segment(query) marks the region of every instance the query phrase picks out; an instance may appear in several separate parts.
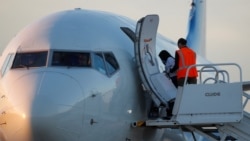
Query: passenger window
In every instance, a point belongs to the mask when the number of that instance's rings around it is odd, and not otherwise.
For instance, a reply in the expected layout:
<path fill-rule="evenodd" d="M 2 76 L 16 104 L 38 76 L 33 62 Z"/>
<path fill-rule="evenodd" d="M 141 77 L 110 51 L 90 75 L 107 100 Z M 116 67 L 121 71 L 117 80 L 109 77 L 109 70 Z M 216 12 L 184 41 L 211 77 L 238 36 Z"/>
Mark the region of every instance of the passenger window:
<path fill-rule="evenodd" d="M 52 59 L 52 66 L 65 66 L 82 67 L 89 67 L 91 66 L 90 53 L 76 52 L 66 52 L 58 51 L 54 51 Z"/>
<path fill-rule="evenodd" d="M 116 72 L 117 69 L 118 71 L 119 66 L 113 54 L 111 53 L 106 53 L 104 54 L 105 58 L 105 62 L 107 67 L 107 71 L 109 75 L 111 75 L 115 72 Z"/>
<path fill-rule="evenodd" d="M 1 74 L 2 76 L 10 69 L 15 55 L 13 54 L 8 54 L 5 60 L 1 70 Z"/>
<path fill-rule="evenodd" d="M 106 70 L 103 57 L 102 54 L 103 53 L 94 53 L 93 56 L 94 64 L 93 65 L 95 69 L 102 73 L 106 75 L 106 73 L 107 75 Z"/>
<path fill-rule="evenodd" d="M 13 69 L 15 68 L 19 68 L 28 67 L 26 68 L 33 67 L 39 67 L 46 66 L 47 56 L 47 51 L 43 51 L 41 52 L 28 52 L 16 53 L 13 64 L 11 68 Z"/>

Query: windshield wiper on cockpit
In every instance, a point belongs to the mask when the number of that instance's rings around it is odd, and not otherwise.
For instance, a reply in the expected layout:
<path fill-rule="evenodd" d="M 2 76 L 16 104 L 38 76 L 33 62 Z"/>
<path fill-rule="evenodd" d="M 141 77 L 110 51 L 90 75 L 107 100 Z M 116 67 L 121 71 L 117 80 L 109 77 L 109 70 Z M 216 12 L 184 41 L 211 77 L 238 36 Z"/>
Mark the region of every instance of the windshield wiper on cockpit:
<path fill-rule="evenodd" d="M 30 65 L 26 64 L 27 65 L 21 64 L 16 68 L 25 68 L 29 69 Z"/>

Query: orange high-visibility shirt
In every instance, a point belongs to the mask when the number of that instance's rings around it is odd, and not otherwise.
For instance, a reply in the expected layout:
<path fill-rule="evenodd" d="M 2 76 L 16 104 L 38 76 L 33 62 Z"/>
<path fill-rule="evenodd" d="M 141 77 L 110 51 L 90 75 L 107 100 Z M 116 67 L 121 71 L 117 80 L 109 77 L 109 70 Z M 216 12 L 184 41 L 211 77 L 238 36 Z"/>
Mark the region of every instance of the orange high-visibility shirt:
<path fill-rule="evenodd" d="M 187 47 L 184 47 L 177 51 L 177 52 L 179 56 L 179 63 L 178 61 L 179 69 L 177 71 L 177 78 L 181 78 L 186 76 L 187 71 L 188 66 L 193 65 L 197 64 L 196 63 L 196 53 L 194 51 Z M 193 67 L 189 69 L 189 74 L 187 76 L 190 77 L 197 77 L 198 75 L 196 67 Z"/>

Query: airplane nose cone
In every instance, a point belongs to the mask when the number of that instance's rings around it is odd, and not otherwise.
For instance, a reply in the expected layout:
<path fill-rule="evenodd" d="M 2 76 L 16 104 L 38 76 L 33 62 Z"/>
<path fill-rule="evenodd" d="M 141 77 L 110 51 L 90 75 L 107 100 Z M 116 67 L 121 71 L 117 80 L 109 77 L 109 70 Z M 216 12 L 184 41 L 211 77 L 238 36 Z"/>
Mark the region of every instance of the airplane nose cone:
<path fill-rule="evenodd" d="M 23 111 L 29 120 L 30 127 L 32 132 L 33 140 L 38 140 L 42 139 L 51 140 L 62 130 L 66 129 L 69 124 L 68 121 L 74 121 L 76 116 L 71 115 L 77 113 L 81 118 L 81 113 L 83 108 L 80 102 L 82 98 L 82 90 L 80 84 L 72 77 L 68 75 L 62 73 L 52 72 L 42 72 L 38 73 L 34 73 L 24 76 L 16 81 L 11 92 L 12 94 L 19 95 L 16 104 L 20 111 Z"/>
<path fill-rule="evenodd" d="M 32 114 L 35 118 L 35 116 L 40 117 L 52 117 L 71 109 L 72 107 L 79 106 L 78 103 L 82 97 L 82 90 L 80 84 L 72 77 L 66 74 L 49 72 L 44 74 L 42 79 L 39 85 L 39 87 L 33 100 L 32 109 Z"/>

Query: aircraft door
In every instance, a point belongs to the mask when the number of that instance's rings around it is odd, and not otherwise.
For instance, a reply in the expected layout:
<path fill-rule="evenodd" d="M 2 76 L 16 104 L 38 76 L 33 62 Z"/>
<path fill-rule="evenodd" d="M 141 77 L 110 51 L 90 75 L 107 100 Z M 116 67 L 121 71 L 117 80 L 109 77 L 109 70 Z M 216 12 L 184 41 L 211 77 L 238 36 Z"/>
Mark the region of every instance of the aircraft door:
<path fill-rule="evenodd" d="M 162 103 L 165 104 L 171 99 L 175 97 L 176 93 L 176 89 L 170 80 L 162 73 L 161 73 L 157 62 L 156 45 L 156 38 L 159 19 L 158 15 L 147 15 L 139 20 L 137 23 L 135 34 L 136 38 L 135 43 L 135 54 L 139 73 L 145 89 L 151 96 L 155 104 L 158 106 Z"/>

